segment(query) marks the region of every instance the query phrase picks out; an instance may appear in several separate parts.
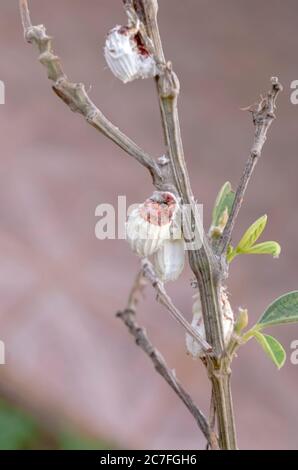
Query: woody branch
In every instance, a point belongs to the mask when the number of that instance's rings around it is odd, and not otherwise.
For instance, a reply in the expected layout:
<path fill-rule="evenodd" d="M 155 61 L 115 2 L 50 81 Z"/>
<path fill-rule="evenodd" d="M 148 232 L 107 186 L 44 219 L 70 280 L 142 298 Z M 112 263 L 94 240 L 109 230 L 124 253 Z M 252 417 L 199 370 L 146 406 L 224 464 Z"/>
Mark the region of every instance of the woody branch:
<path fill-rule="evenodd" d="M 84 84 L 80 83 L 74 83 L 70 81 L 64 71 L 59 57 L 55 55 L 52 46 L 52 38 L 47 35 L 44 25 L 33 26 L 31 21 L 29 9 L 27 0 L 19 0 L 20 10 L 25 38 L 27 42 L 36 44 L 39 50 L 39 61 L 46 67 L 49 79 L 54 82 L 53 89 L 57 96 L 64 101 L 72 111 L 81 114 L 89 124 L 106 136 L 146 168 L 147 168 L 152 176 L 154 184 L 158 187 L 162 184 L 163 178 L 161 169 L 155 160 L 145 152 L 132 140 L 111 123 L 91 100 L 86 91 Z"/>
<path fill-rule="evenodd" d="M 212 355 L 208 359 L 208 372 L 213 388 L 216 405 L 219 429 L 220 444 L 222 448 L 233 449 L 237 447 L 230 384 L 230 369 L 227 363 L 222 359 L 225 348 L 224 344 L 222 318 L 219 295 L 223 276 L 220 260 L 213 251 L 207 235 L 203 232 L 201 249 L 189 250 L 189 257 L 190 265 L 196 277 L 200 293 L 207 341 L 212 346 Z M 148 36 L 152 40 L 156 55 L 160 63 L 164 62 L 166 66 L 163 74 L 157 77 L 157 90 L 167 151 L 170 158 L 174 181 L 176 189 L 184 205 L 192 208 L 192 214 L 196 213 L 195 203 L 184 155 L 179 119 L 178 106 L 178 99 L 180 91 L 180 84 L 177 76 L 174 72 L 170 63 L 166 63 L 157 21 L 158 7 L 158 0 L 124 0 L 125 5 L 135 8 L 140 20 L 144 21 Z M 192 220 L 185 218 L 186 232 L 192 233 Z"/>
<path fill-rule="evenodd" d="M 145 330 L 139 326 L 136 320 L 136 308 L 144 288 L 146 284 L 146 280 L 144 276 L 144 267 L 137 276 L 131 291 L 126 309 L 117 314 L 118 318 L 122 320 L 130 333 L 135 339 L 137 345 L 142 349 L 152 362 L 156 370 L 168 384 L 190 412 L 206 439 L 212 450 L 218 449 L 218 441 L 215 433 L 211 428 L 206 418 L 202 412 L 195 404 L 192 398 L 184 388 L 178 379 L 175 372 L 169 368 L 163 356 L 151 342 Z"/>
<path fill-rule="evenodd" d="M 231 239 L 236 220 L 238 215 L 249 183 L 257 163 L 261 156 L 263 147 L 266 141 L 269 129 L 275 118 L 276 101 L 279 93 L 281 92 L 283 88 L 277 77 L 271 77 L 271 90 L 268 92 L 266 97 L 261 97 L 261 101 L 255 105 L 245 109 L 246 110 L 251 112 L 253 117 L 253 121 L 255 128 L 254 141 L 240 181 L 236 191 L 235 199 L 231 211 L 228 221 L 222 235 L 218 248 L 218 253 L 225 256 L 227 250 Z"/>

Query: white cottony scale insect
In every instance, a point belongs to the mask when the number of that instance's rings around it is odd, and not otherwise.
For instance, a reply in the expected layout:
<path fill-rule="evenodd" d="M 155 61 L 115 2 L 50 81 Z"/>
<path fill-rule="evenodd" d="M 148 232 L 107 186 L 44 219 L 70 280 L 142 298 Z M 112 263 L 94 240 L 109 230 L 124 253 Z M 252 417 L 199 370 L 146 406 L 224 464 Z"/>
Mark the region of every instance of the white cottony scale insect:
<path fill-rule="evenodd" d="M 152 255 L 161 248 L 165 241 L 170 240 L 171 234 L 171 227 L 175 216 L 178 210 L 178 203 L 176 198 L 171 192 L 159 192 L 157 191 L 141 205 L 132 211 L 128 218 L 126 226 L 126 237 L 133 251 L 141 257 L 148 257 Z"/>
<path fill-rule="evenodd" d="M 140 37 L 136 30 L 127 26 L 117 26 L 109 32 L 106 41 L 104 51 L 105 58 L 108 65 L 114 75 L 123 82 L 126 83 L 141 78 L 143 79 L 153 77 L 157 75 L 158 71 L 154 57 L 149 52 L 142 42 Z"/>
<path fill-rule="evenodd" d="M 234 328 L 234 315 L 230 304 L 227 295 L 226 291 L 224 287 L 222 287 L 220 293 L 220 301 L 222 317 L 222 321 L 225 345 L 227 346 L 231 338 L 232 333 Z M 203 318 L 201 302 L 199 294 L 194 295 L 193 316 L 192 325 L 197 332 L 206 340 L 206 335 Z M 204 357 L 204 352 L 201 346 L 192 336 L 187 333 L 186 336 L 186 345 L 187 351 L 193 358 Z"/>
<path fill-rule="evenodd" d="M 158 251 L 154 254 L 153 259 L 153 265 L 155 269 L 156 273 L 160 279 L 164 282 L 174 281 L 178 279 L 183 270 L 184 266 L 185 254 L 185 248 L 184 239 L 170 240 L 166 240 Z"/>
<path fill-rule="evenodd" d="M 194 301 L 192 312 L 193 310 L 193 319 L 191 324 L 198 334 L 204 339 L 206 339 L 206 336 L 204 324 L 201 303 L 199 293 L 194 296 L 195 303 Z M 186 333 L 186 345 L 187 353 L 191 355 L 194 359 L 204 355 L 202 347 L 190 334 Z"/>

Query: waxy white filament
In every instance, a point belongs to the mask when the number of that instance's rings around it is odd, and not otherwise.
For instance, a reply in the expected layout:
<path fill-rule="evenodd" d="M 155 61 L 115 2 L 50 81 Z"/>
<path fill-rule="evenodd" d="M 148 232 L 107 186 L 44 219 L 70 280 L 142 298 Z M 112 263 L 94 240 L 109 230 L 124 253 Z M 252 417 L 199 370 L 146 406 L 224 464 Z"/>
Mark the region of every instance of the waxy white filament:
<path fill-rule="evenodd" d="M 185 245 L 183 239 L 179 239 L 177 240 L 166 240 L 160 249 L 154 254 L 153 259 L 153 265 L 155 269 L 156 273 L 160 279 L 164 282 L 174 281 L 178 279 L 183 270 L 184 266 L 185 254 Z"/>
<path fill-rule="evenodd" d="M 226 291 L 224 287 L 222 287 L 220 293 L 220 301 L 222 317 L 223 332 L 224 336 L 225 346 L 227 346 L 231 338 L 232 333 L 234 328 L 234 315 L 230 304 L 227 295 Z M 204 324 L 201 301 L 198 293 L 194 297 L 195 300 L 193 306 L 193 316 L 192 325 L 199 334 L 206 340 L 206 334 Z M 186 337 L 186 344 L 187 352 L 194 358 L 203 357 L 204 353 L 200 344 L 191 336 L 187 332 Z"/>
<path fill-rule="evenodd" d="M 117 26 L 111 30 L 107 37 L 104 52 L 105 58 L 108 65 L 113 74 L 124 83 L 130 82 L 136 79 L 143 79 L 156 76 L 158 72 L 155 60 L 152 55 L 146 52 L 145 48 L 141 49 L 138 45 L 135 35 L 130 32 L 129 28 L 124 28 L 120 26 Z"/>

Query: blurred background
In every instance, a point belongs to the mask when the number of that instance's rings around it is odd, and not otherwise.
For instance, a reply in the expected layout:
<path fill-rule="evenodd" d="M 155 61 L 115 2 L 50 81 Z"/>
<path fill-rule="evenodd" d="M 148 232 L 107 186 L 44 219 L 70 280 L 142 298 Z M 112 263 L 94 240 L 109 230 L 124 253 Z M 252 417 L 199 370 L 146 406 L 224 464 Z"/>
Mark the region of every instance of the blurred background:
<path fill-rule="evenodd" d="M 134 343 L 115 313 L 126 305 L 128 293 L 139 263 L 123 240 L 99 241 L 95 238 L 95 207 L 102 202 L 117 205 L 118 195 L 126 195 L 129 204 L 143 201 L 152 191 L 151 181 L 143 169 L 66 107 L 53 93 L 34 48 L 25 44 L 16 1 L 2 0 L 0 10 L 0 79 L 6 84 L 6 104 L 0 107 L 0 339 L 6 343 L 6 365 L 0 365 L 0 448 L 82 448 L 87 445 L 101 448 L 200 449 L 205 443 L 192 418 Z M 228 286 L 234 311 L 240 306 L 248 308 L 251 323 L 255 322 L 268 304 L 279 295 L 297 288 L 297 139 L 298 107 L 290 103 L 291 82 L 298 79 L 298 4 L 296 0 L 160 0 L 160 26 L 167 58 L 172 60 L 181 81 L 180 113 L 185 149 L 194 191 L 199 202 L 204 204 L 204 224 L 208 228 L 213 202 L 220 187 L 226 179 L 237 185 L 254 136 L 251 116 L 239 109 L 253 103 L 268 89 L 270 76 L 278 76 L 285 88 L 278 101 L 278 118 L 272 127 L 237 224 L 233 242 L 260 216 L 267 213 L 269 219 L 264 238 L 280 241 L 282 254 L 279 260 L 261 256 L 237 258 L 232 265 Z M 126 22 L 121 0 L 30 0 L 33 24 L 43 23 L 54 38 L 55 51 L 63 60 L 65 71 L 72 80 L 84 82 L 101 110 L 147 151 L 157 156 L 164 152 L 158 108 L 153 81 L 139 81 L 125 86 L 111 75 L 104 62 L 103 47 L 106 33 L 115 25 Z M 279 328 L 275 334 L 288 352 L 288 361 L 279 373 L 257 344 L 251 342 L 241 351 L 233 369 L 233 389 L 240 449 L 297 449 L 297 387 L 298 367 L 290 363 L 291 342 L 298 338 L 298 326 Z M 198 404 L 208 412 L 209 386 L 202 366 L 185 355 L 184 332 L 155 301 L 153 292 L 148 288 L 145 301 L 140 305 L 138 318 Z M 191 272 L 186 268 L 181 281 L 168 286 L 176 304 L 190 320 L 193 290 L 190 286 Z"/>

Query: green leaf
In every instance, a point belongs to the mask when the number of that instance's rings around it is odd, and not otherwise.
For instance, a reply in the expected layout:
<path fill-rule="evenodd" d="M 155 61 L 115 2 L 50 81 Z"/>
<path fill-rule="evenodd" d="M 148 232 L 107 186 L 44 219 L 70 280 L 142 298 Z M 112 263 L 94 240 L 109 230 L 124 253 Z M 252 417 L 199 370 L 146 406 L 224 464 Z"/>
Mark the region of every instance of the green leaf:
<path fill-rule="evenodd" d="M 257 244 L 256 244 L 249 248 L 245 250 L 241 250 L 242 254 L 269 254 L 273 256 L 274 258 L 278 258 L 281 252 L 281 246 L 276 242 L 272 241 L 269 241 Z"/>
<path fill-rule="evenodd" d="M 212 215 L 212 225 L 216 227 L 219 225 L 223 212 L 227 209 L 227 210 L 230 215 L 231 210 L 235 197 L 235 193 L 232 189 L 230 182 L 226 182 L 222 187 L 217 196 L 214 207 Z"/>
<path fill-rule="evenodd" d="M 16 450 L 23 449 L 36 437 L 37 431 L 36 425 L 31 418 L 21 411 L 12 407 L 6 405 L 2 400 L 0 403 L 0 450 Z"/>
<path fill-rule="evenodd" d="M 245 233 L 239 243 L 236 249 L 238 253 L 245 252 L 254 245 L 254 244 L 258 239 L 262 233 L 265 228 L 267 221 L 267 215 L 265 215 L 260 218 L 253 224 L 249 227 L 249 228 Z"/>
<path fill-rule="evenodd" d="M 278 325 L 290 323 L 294 323 L 298 322 L 298 291 L 294 291 L 289 293 L 285 294 L 274 301 L 265 311 L 259 320 L 257 324 L 259 329 L 274 325 Z"/>
<path fill-rule="evenodd" d="M 255 331 L 254 336 L 268 356 L 273 362 L 279 370 L 283 366 L 286 360 L 286 353 L 283 347 L 274 337 L 267 335 L 263 335 L 262 333 Z"/>
<path fill-rule="evenodd" d="M 115 449 L 115 445 L 105 442 L 98 440 L 93 439 L 83 436 L 74 434 L 67 431 L 60 434 L 59 437 L 59 448 L 62 450 L 106 450 Z"/>

